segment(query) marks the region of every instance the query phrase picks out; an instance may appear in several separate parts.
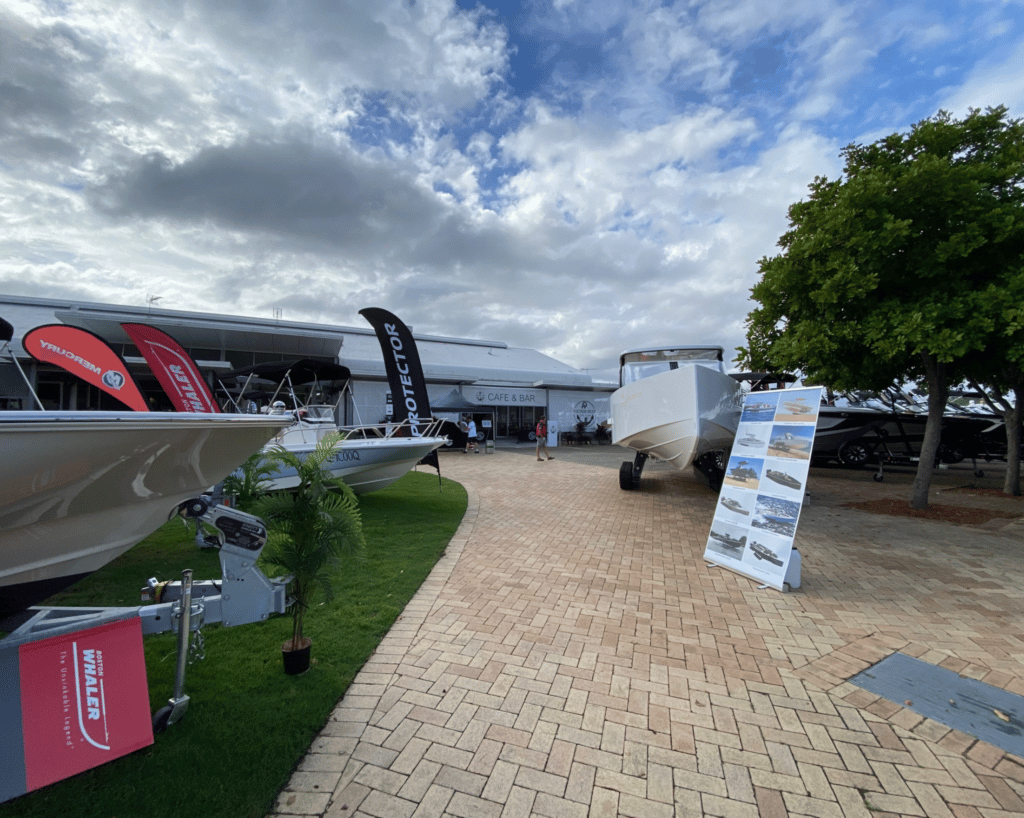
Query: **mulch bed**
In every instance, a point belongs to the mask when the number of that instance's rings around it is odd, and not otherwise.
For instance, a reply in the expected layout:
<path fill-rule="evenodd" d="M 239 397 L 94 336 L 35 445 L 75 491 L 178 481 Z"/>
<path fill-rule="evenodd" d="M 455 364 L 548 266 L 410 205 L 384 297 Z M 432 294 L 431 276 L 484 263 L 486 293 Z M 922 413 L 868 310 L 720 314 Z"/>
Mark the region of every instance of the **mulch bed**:
<path fill-rule="evenodd" d="M 912 509 L 906 499 L 885 498 L 866 501 L 846 503 L 842 507 L 862 510 L 872 513 L 917 518 L 963 525 L 982 525 L 994 519 L 1004 519 L 1008 522 L 1015 518 L 1012 512 L 1002 510 L 931 503 L 926 509 Z M 974 489 L 980 493 L 996 492 L 1000 497 L 1007 498 L 997 489 Z"/>

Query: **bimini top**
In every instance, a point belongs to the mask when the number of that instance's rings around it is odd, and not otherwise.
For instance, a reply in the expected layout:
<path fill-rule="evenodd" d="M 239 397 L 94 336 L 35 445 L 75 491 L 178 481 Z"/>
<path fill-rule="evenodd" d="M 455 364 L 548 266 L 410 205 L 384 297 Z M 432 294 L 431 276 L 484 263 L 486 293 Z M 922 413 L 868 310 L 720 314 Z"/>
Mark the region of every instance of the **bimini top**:
<path fill-rule="evenodd" d="M 243 379 L 254 377 L 279 383 L 287 377 L 295 384 L 303 384 L 318 381 L 329 381 L 348 380 L 352 374 L 347 367 L 335 363 L 306 358 L 267 362 L 229 371 L 218 376 L 222 380 L 233 377 Z"/>

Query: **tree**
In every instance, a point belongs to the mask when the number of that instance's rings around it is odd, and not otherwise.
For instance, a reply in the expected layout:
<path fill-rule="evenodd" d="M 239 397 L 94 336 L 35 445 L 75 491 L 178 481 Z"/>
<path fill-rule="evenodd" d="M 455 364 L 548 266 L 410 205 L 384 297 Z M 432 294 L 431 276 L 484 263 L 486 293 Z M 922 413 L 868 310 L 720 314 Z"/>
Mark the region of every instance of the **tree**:
<path fill-rule="evenodd" d="M 913 126 L 908 134 L 893 134 L 867 146 L 851 144 L 844 149 L 844 179 L 815 178 L 808 198 L 789 209 L 790 229 L 780 238 L 781 255 L 760 260 L 761 280 L 751 291 L 759 305 L 748 315 L 747 349 L 741 353 L 748 368 L 803 373 L 809 380 L 836 389 L 880 389 L 896 381 L 919 380 L 927 386 L 929 418 L 911 500 L 913 508 L 926 508 L 931 473 L 940 441 L 942 418 L 951 385 L 962 381 L 969 356 L 985 353 L 991 360 L 1011 360 L 1015 333 L 1006 333 L 1008 293 L 1020 293 L 1024 284 L 1024 123 L 1008 119 L 1004 106 L 954 119 L 944 111 Z"/>
<path fill-rule="evenodd" d="M 339 567 L 342 555 L 358 555 L 365 547 L 358 502 L 351 488 L 330 473 L 326 465 L 335 455 L 340 436 L 335 433 L 322 439 L 313 451 L 302 457 L 284 448 L 271 451 L 267 459 L 275 466 L 296 471 L 299 481 L 293 489 L 272 492 L 259 499 L 254 510 L 268 523 L 268 545 L 262 556 L 264 562 L 291 575 L 293 630 L 289 650 L 300 650 L 309 643 L 303 632 L 304 616 L 317 592 L 321 592 L 327 601 L 333 598 L 332 577 Z"/>

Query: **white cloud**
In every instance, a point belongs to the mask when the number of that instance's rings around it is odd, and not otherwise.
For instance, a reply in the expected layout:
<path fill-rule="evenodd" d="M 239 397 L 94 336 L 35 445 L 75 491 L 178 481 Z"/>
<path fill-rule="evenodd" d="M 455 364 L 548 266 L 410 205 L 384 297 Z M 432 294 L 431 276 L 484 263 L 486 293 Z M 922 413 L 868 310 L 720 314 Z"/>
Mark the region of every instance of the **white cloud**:
<path fill-rule="evenodd" d="M 164 306 L 267 316 L 280 307 L 290 319 L 360 324 L 360 307 L 385 305 L 425 332 L 493 338 L 544 350 L 578 366 L 607 370 L 623 348 L 656 341 L 740 344 L 759 257 L 773 254 L 790 204 L 802 197 L 815 174 L 838 176 L 841 145 L 902 129 L 938 110 L 1003 103 L 1020 110 L 1021 6 L 960 0 L 944 10 L 920 0 L 900 4 L 804 0 L 768 4 L 753 0 L 524 4 L 514 27 L 492 12 L 462 10 L 451 0 L 339 2 L 184 0 L 177 3 L 10 0 L 0 26 L 0 289 L 13 294 L 53 294 L 137 304 L 158 293 Z"/>

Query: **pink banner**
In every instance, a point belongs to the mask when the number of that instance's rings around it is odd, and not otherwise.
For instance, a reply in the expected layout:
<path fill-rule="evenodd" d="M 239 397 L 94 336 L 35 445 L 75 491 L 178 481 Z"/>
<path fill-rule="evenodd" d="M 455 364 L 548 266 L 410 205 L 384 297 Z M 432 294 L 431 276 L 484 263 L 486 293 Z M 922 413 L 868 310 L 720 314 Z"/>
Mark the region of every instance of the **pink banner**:
<path fill-rule="evenodd" d="M 219 413 L 220 409 L 192 358 L 171 336 L 156 328 L 144 324 L 123 323 L 122 326 L 149 364 L 161 385 L 179 412 Z"/>
<path fill-rule="evenodd" d="M 113 396 L 135 411 L 148 411 L 148 404 L 128 372 L 126 363 L 100 337 L 80 328 L 61 324 L 52 324 L 34 328 L 24 336 L 23 345 L 28 353 L 37 360 L 58 366 Z"/>
<path fill-rule="evenodd" d="M 23 645 L 19 649 L 21 685 L 21 705 L 24 740 L 25 781 L 29 791 L 71 776 L 154 743 L 140 621 L 137 617 Z"/>

